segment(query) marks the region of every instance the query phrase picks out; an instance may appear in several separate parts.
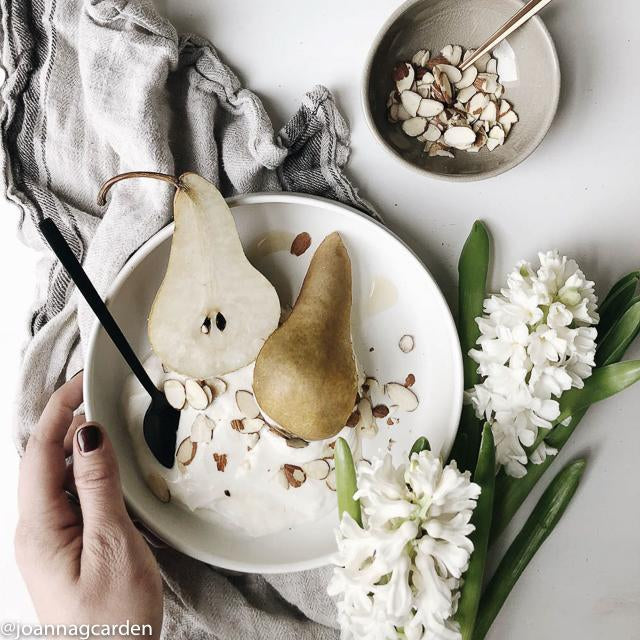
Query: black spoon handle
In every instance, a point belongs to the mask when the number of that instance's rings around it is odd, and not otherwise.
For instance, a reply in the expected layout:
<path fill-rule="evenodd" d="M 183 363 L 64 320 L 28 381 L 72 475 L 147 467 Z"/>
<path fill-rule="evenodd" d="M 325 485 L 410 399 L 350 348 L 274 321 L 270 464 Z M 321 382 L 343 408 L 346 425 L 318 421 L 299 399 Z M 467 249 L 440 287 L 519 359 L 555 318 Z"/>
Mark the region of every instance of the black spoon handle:
<path fill-rule="evenodd" d="M 44 218 L 39 224 L 40 231 L 95 314 L 99 321 L 130 368 L 141 384 L 153 399 L 160 392 L 153 383 L 110 312 L 58 228 L 51 218 Z"/>

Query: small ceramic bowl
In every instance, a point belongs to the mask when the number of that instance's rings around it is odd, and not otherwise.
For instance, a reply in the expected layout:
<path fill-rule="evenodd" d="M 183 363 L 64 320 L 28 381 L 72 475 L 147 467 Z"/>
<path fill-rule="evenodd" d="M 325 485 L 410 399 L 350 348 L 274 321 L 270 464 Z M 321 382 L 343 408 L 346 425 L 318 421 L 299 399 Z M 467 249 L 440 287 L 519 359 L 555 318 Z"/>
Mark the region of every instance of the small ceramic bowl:
<path fill-rule="evenodd" d="M 523 5 L 518 0 L 412 0 L 400 7 L 385 23 L 375 39 L 366 61 L 362 89 L 363 108 L 370 128 L 381 143 L 407 166 L 437 178 L 461 181 L 479 180 L 495 176 L 516 166 L 533 152 L 547 133 L 556 112 L 560 88 L 560 73 L 557 55 L 552 39 L 540 18 L 535 17 L 504 41 L 494 50 L 501 82 L 505 86 L 504 98 L 510 102 L 520 121 L 513 126 L 504 144 L 491 152 L 484 149 L 474 154 L 455 150 L 455 158 L 429 157 L 423 150 L 425 145 L 403 134 L 400 124 L 390 123 L 387 118 L 386 101 L 393 86 L 392 71 L 397 62 L 410 60 L 418 49 L 429 49 L 434 56 L 447 44 L 460 44 L 464 49 L 477 47 Z"/>

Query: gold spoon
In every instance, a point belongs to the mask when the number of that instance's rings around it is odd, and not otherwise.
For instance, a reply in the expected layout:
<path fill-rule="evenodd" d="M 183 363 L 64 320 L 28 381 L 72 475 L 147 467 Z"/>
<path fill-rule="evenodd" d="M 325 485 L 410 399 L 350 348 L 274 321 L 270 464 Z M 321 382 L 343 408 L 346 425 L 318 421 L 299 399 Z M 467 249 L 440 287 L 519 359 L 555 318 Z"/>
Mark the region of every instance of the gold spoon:
<path fill-rule="evenodd" d="M 472 65 L 485 54 L 489 52 L 503 40 L 535 15 L 552 0 L 530 0 L 480 46 L 473 55 L 468 58 L 460 67 L 461 71 L 464 71 Z"/>

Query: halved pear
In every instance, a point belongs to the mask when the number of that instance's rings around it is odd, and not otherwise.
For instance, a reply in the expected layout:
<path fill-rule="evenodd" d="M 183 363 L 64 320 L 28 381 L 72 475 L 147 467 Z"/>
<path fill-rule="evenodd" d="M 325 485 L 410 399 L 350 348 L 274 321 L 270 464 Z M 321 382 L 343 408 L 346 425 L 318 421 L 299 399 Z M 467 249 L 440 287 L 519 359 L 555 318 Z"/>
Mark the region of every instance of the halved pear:
<path fill-rule="evenodd" d="M 336 231 L 324 239 L 314 254 L 295 305 L 289 317 L 267 340 L 258 355 L 254 371 L 253 387 L 255 396 L 262 410 L 288 432 L 307 440 L 319 440 L 334 436 L 344 427 L 354 407 L 357 390 L 357 374 L 351 335 L 352 284 L 350 258 L 340 235 Z"/>
<path fill-rule="evenodd" d="M 175 229 L 172 240 L 170 256 L 165 276 L 155 298 L 148 321 L 148 335 L 154 352 L 168 368 L 191 378 L 204 379 L 237 370 L 253 361 L 267 338 L 278 326 L 280 306 L 276 291 L 269 281 L 250 264 L 244 253 L 232 215 L 223 197 L 214 185 L 195 173 L 186 173 L 179 177 L 174 202 Z"/>

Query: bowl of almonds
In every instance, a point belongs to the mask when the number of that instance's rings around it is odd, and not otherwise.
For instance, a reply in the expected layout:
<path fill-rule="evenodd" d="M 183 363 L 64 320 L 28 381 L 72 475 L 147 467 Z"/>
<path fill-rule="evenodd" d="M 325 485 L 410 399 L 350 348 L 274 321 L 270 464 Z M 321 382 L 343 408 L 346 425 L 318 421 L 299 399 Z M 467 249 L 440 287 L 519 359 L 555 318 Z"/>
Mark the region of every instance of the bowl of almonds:
<path fill-rule="evenodd" d="M 555 116 L 560 92 L 560 69 L 553 41 L 539 17 L 533 19 L 466 70 L 460 69 L 475 47 L 523 5 L 518 0 L 418 0 L 403 4 L 388 20 L 377 35 L 366 62 L 362 91 L 365 115 L 372 132 L 386 148 L 407 165 L 437 178 L 461 181 L 478 180 L 496 176 L 514 167 L 528 157 L 544 138 Z"/>

